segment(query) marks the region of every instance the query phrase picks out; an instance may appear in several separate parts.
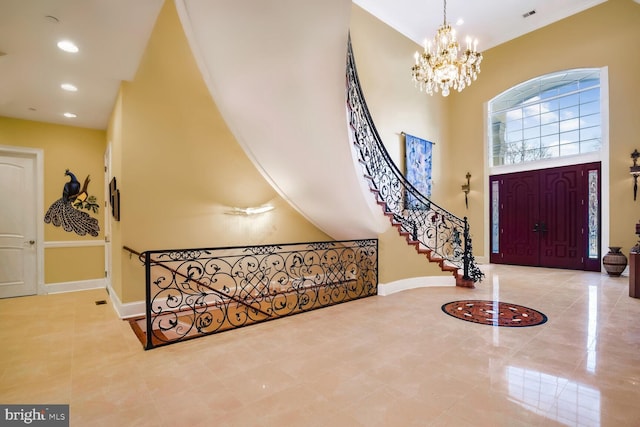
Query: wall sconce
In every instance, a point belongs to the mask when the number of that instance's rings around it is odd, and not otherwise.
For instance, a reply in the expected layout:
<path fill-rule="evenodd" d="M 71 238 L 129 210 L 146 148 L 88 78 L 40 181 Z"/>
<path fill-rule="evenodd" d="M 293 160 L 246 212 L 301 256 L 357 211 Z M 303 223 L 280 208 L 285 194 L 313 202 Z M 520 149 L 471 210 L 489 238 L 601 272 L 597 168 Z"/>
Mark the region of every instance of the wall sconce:
<path fill-rule="evenodd" d="M 268 212 L 276 208 L 271 205 L 262 205 L 264 206 L 243 208 L 235 207 L 231 208 L 231 210 L 226 211 L 225 214 L 232 215 L 240 215 L 247 216 L 256 215 Z"/>
<path fill-rule="evenodd" d="M 634 187 L 633 191 L 634 195 L 634 201 L 636 200 L 638 185 L 638 176 L 640 176 L 640 167 L 637 163 L 637 161 L 640 156 L 640 152 L 636 149 L 635 148 L 633 153 L 631 153 L 631 157 L 633 161 L 633 166 L 630 167 L 630 173 L 633 177 L 634 183 Z"/>
<path fill-rule="evenodd" d="M 471 174 L 467 171 L 466 178 L 467 182 L 461 186 L 461 188 L 465 195 L 465 205 L 468 210 L 468 194 L 470 191 L 470 182 Z M 640 153 L 637 154 L 640 156 Z"/>

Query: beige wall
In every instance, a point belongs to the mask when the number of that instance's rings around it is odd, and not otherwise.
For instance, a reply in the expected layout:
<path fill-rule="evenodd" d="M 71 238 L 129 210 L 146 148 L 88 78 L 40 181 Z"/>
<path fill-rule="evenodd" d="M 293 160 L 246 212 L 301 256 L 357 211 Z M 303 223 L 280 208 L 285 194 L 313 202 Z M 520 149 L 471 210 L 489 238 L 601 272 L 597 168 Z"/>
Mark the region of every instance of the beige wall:
<path fill-rule="evenodd" d="M 441 124 L 445 119 L 445 102 L 439 97 L 430 97 L 416 89 L 411 79 L 410 71 L 411 61 L 417 45 L 356 5 L 353 5 L 350 25 L 352 44 L 359 78 L 366 101 L 376 127 L 387 149 L 400 170 L 404 171 L 404 138 L 401 131 L 435 142 L 433 153 L 433 201 L 439 203 L 443 195 L 441 190 L 450 175 L 443 165 L 442 154 L 446 141 L 445 129 Z M 379 280 L 381 284 L 414 277 L 452 275 L 443 272 L 434 264 L 427 263 L 425 255 L 419 255 L 413 247 L 408 246 L 404 237 L 400 237 L 396 228 L 392 228 L 379 236 Z"/>
<path fill-rule="evenodd" d="M 85 211 L 99 220 L 100 234 L 96 237 L 86 235 L 81 236 L 50 224 L 44 224 L 45 243 L 60 242 L 68 242 L 99 241 L 104 239 L 104 216 L 102 204 L 104 200 L 104 177 L 103 158 L 105 147 L 105 131 L 0 117 L 0 145 L 35 148 L 42 149 L 44 153 L 44 212 L 39 213 L 42 222 L 49 206 L 61 197 L 64 185 L 69 179 L 64 174 L 67 168 L 76 174 L 79 181 L 83 183 L 86 176 L 90 175 L 91 179 L 87 194 L 95 196 L 101 207 L 97 214 Z M 100 245 L 95 247 L 49 247 L 45 249 L 44 270 L 45 284 L 61 283 L 104 278 L 104 247 Z"/>
<path fill-rule="evenodd" d="M 473 177 L 469 212 L 471 228 L 474 235 L 474 250 L 477 255 L 484 255 L 485 223 L 487 213 L 484 208 L 484 179 L 483 175 L 486 159 L 484 152 L 485 125 L 483 109 L 486 102 L 511 87 L 534 77 L 561 70 L 585 67 L 608 67 L 609 80 L 610 208 L 610 241 L 604 243 L 623 247 L 626 252 L 635 244 L 634 225 L 640 218 L 638 211 L 640 199 L 634 203 L 632 195 L 632 181 L 629 175 L 630 153 L 636 148 L 640 148 L 640 104 L 637 99 L 640 89 L 638 43 L 640 39 L 640 5 L 630 0 L 609 0 L 601 5 L 484 52 L 482 71 L 477 81 L 460 93 L 452 94 L 448 99 L 448 130 L 450 137 L 446 147 L 445 161 L 449 176 L 462 180 L 466 172 L 470 171 Z M 446 203 L 454 213 L 462 212 L 464 208 L 457 181 L 452 178 L 446 192 L 453 195 Z"/>
<path fill-rule="evenodd" d="M 55 247 L 45 249 L 45 284 L 52 284 L 79 281 L 98 279 L 103 279 L 105 270 L 105 250 L 104 245 L 100 246 L 78 247 Z"/>
<path fill-rule="evenodd" d="M 107 134 L 113 145 L 113 172 L 121 192 L 121 222 L 114 224 L 113 235 L 114 254 L 113 287 L 123 303 L 144 299 L 144 272 L 139 262 L 118 250 L 123 244 L 139 251 L 158 249 L 210 247 L 327 240 L 331 239 L 296 212 L 272 189 L 249 160 L 227 127 L 209 94 L 191 53 L 172 1 L 167 1 L 162 9 L 134 80 L 123 84 Z M 276 209 L 265 214 L 250 217 L 225 214 L 233 207 L 259 206 L 266 203 L 272 204 Z"/>

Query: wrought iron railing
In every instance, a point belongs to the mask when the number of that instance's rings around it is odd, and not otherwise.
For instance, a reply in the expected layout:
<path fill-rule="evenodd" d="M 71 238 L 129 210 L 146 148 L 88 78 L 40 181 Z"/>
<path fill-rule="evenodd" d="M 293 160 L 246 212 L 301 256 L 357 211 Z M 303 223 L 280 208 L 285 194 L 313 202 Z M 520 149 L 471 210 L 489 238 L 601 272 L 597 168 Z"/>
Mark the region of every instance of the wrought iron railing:
<path fill-rule="evenodd" d="M 350 118 L 350 124 L 354 134 L 354 142 L 361 164 L 373 190 L 384 204 L 385 214 L 391 217 L 393 222 L 414 241 L 431 252 L 430 258 L 441 258 L 444 263 L 462 270 L 462 278 L 472 283 L 480 280 L 484 275 L 476 264 L 472 251 L 472 243 L 467 218 L 460 218 L 434 203 L 421 193 L 408 181 L 389 155 L 377 131 L 368 109 L 360 86 L 350 40 L 349 42 L 347 60 L 347 101 Z"/>
<path fill-rule="evenodd" d="M 145 349 L 152 348 L 344 302 L 378 294 L 377 239 L 359 240 L 199 249 L 148 251 L 138 254 L 146 268 L 146 316 L 136 321 L 145 339 Z"/>

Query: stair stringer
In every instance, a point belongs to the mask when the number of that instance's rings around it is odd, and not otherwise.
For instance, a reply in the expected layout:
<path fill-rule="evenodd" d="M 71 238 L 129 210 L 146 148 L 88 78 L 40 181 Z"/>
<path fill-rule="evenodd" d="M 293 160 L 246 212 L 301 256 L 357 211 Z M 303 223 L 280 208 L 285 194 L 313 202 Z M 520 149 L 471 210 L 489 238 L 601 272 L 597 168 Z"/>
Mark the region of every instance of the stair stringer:
<path fill-rule="evenodd" d="M 454 278 L 456 286 L 468 288 L 475 288 L 475 283 L 471 280 L 463 278 L 463 273 L 458 267 L 447 263 L 445 259 L 439 256 L 432 250 L 423 246 L 420 241 L 412 239 L 411 234 L 402 229 L 402 224 L 394 220 L 394 214 L 387 209 L 387 203 L 381 197 L 373 182 L 372 177 L 365 176 L 370 183 L 369 188 L 374 195 L 377 203 L 381 208 L 384 214 L 389 220 L 392 226 L 397 229 L 400 236 L 404 237 L 408 245 L 413 246 L 417 253 L 425 256 L 430 263 L 436 263 L 443 272 L 450 272 Z"/>

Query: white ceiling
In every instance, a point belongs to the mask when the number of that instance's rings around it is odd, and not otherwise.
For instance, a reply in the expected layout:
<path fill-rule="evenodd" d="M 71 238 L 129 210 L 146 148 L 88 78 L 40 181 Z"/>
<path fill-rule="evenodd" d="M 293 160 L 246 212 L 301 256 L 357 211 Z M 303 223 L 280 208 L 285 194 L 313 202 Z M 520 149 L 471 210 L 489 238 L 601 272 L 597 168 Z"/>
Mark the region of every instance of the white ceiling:
<path fill-rule="evenodd" d="M 0 116 L 10 117 L 99 129 L 105 129 L 115 100 L 120 82 L 133 78 L 163 0 L 0 0 Z M 479 49 L 484 50 L 605 1 L 605 0 L 450 0 L 447 5 L 447 19 L 453 26 L 460 17 L 466 22 L 457 29 L 460 35 L 469 35 L 479 39 Z M 431 37 L 443 20 L 443 2 L 439 0 L 354 0 L 354 2 L 414 41 L 421 43 L 426 36 Z M 70 54 L 59 50 L 55 44 L 63 38 L 73 40 L 81 50 L 76 54 Z M 60 89 L 61 83 L 72 83 L 80 89 L 72 94 Z M 63 116 L 63 112 L 74 112 L 78 117 L 70 119 Z M 532 10 L 537 12 L 525 20 L 521 15 Z"/>
<path fill-rule="evenodd" d="M 121 80 L 132 80 L 163 1 L 164 0 L 0 0 L 0 51 L 6 54 L 0 56 L 0 116 L 10 117 L 99 129 L 105 129 Z M 79 52 L 75 54 L 60 51 L 55 44 L 62 39 L 72 40 L 79 48 Z M 63 91 L 59 86 L 63 83 L 71 83 L 78 87 L 78 91 L 73 93 Z M 76 119 L 68 119 L 63 116 L 64 111 L 78 114 Z"/>
<path fill-rule="evenodd" d="M 607 0 L 448 0 L 446 4 L 446 19 L 457 31 L 459 41 L 465 41 L 464 35 L 479 39 L 478 50 L 485 50 L 599 4 Z M 432 38 L 444 19 L 444 0 L 353 0 L 353 2 L 418 44 L 423 45 L 425 38 Z M 456 25 L 460 17 L 465 21 L 462 25 Z M 536 12 L 526 18 L 522 16 L 532 11 Z"/>

